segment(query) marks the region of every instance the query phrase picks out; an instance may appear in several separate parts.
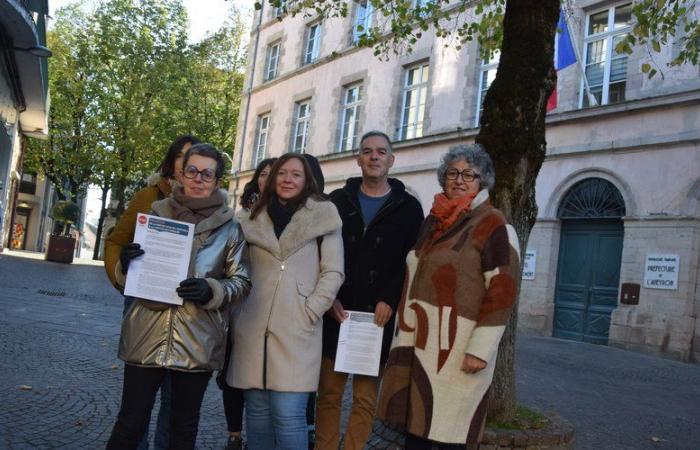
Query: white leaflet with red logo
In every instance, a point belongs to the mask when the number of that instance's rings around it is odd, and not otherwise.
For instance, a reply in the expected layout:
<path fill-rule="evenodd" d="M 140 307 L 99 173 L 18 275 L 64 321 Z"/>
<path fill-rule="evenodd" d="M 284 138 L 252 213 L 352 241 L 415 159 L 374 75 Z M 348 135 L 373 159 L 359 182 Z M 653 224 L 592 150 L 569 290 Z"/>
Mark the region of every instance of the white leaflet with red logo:
<path fill-rule="evenodd" d="M 176 293 L 176 289 L 182 280 L 187 279 L 194 233 L 194 224 L 138 213 L 135 231 L 134 242 L 139 243 L 144 251 L 144 255 L 131 261 L 127 275 L 124 295 L 171 304 L 182 305 L 183 301 Z"/>

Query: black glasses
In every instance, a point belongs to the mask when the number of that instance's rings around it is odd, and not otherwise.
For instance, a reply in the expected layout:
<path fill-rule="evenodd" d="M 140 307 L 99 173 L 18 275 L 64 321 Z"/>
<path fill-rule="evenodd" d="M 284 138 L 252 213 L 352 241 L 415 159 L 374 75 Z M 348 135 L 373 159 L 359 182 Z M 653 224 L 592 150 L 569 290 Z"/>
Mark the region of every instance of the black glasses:
<path fill-rule="evenodd" d="M 207 168 L 202 170 L 198 170 L 196 166 L 190 165 L 183 169 L 183 174 L 186 178 L 191 179 L 195 179 L 199 173 L 201 176 L 201 180 L 204 182 L 213 182 L 216 178 L 216 173 L 213 169 Z"/>
<path fill-rule="evenodd" d="M 448 169 L 445 175 L 446 179 L 451 180 L 456 180 L 460 175 L 465 182 L 472 182 L 476 179 L 480 178 L 480 175 L 473 172 L 469 169 L 466 169 L 462 171 L 455 169 Z"/>

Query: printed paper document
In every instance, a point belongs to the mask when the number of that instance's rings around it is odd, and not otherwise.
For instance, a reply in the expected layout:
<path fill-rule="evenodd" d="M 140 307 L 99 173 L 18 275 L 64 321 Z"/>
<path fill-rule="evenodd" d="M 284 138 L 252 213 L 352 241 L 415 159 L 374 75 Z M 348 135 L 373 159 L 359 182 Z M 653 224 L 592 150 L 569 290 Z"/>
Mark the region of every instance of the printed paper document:
<path fill-rule="evenodd" d="M 350 315 L 341 323 L 334 371 L 372 376 L 378 376 L 383 336 L 383 328 L 378 326 L 374 322 L 374 314 L 370 313 L 354 311 L 346 311 Z"/>
<path fill-rule="evenodd" d="M 194 224 L 139 213 L 137 217 L 134 239 L 134 243 L 139 243 L 144 251 L 144 255 L 130 262 L 124 291 L 124 295 L 178 305 L 182 305 L 183 301 L 176 293 L 176 289 L 187 277 L 192 247 L 194 231 Z"/>

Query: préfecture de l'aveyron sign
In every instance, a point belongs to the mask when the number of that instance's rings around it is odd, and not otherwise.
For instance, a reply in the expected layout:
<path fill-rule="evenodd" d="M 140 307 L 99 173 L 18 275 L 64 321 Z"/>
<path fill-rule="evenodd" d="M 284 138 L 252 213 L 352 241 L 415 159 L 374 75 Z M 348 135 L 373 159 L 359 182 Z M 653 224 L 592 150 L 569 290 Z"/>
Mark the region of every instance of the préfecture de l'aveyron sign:
<path fill-rule="evenodd" d="M 648 254 L 646 258 L 645 266 L 644 287 L 651 289 L 659 289 L 674 290 L 678 288 L 679 256 L 670 254 Z"/>

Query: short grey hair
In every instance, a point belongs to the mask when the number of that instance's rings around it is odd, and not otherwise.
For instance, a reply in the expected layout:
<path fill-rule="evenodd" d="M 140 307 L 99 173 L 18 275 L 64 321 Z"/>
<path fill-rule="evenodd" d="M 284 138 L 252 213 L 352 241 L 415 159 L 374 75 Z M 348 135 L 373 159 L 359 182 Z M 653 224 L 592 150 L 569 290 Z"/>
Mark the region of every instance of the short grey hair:
<path fill-rule="evenodd" d="M 380 137 L 385 139 L 387 143 L 387 150 L 392 155 L 393 151 L 392 143 L 390 137 L 386 133 L 376 130 L 372 130 L 366 133 L 360 138 L 358 150 L 362 151 L 362 145 L 365 140 L 372 137 Z"/>
<path fill-rule="evenodd" d="M 450 147 L 447 153 L 442 156 L 440 165 L 437 170 L 438 182 L 443 189 L 445 188 L 446 172 L 451 165 L 459 160 L 463 160 L 469 164 L 479 176 L 480 189 L 491 189 L 495 184 L 495 172 L 492 160 L 482 145 L 476 144 L 461 144 Z"/>

